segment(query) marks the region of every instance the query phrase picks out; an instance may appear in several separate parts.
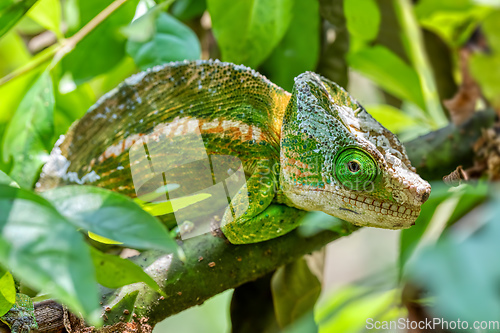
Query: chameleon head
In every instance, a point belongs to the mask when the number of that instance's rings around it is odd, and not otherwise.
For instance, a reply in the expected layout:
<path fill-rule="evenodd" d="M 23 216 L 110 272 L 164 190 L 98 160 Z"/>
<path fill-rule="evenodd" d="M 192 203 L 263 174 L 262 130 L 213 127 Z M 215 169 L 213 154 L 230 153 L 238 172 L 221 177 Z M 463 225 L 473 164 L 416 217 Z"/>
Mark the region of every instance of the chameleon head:
<path fill-rule="evenodd" d="M 408 228 L 413 225 L 420 212 L 420 206 L 428 199 L 431 189 L 429 183 L 422 179 L 411 165 L 403 146 L 396 137 L 373 118 L 343 89 L 334 83 L 314 73 L 306 72 L 296 78 L 292 97 L 287 107 L 282 125 L 280 163 L 280 185 L 288 204 L 306 210 L 319 210 L 357 225 L 394 229 Z"/>

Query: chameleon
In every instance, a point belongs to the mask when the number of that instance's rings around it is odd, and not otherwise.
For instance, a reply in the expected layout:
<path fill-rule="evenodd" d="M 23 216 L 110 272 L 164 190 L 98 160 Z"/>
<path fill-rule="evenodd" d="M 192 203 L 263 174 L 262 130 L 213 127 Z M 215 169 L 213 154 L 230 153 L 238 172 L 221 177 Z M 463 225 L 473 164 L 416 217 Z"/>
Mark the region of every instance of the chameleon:
<path fill-rule="evenodd" d="M 16 295 L 16 301 L 10 310 L 4 315 L 0 317 L 0 321 L 4 322 L 11 330 L 12 333 L 28 333 L 32 330 L 38 329 L 38 325 L 36 321 L 33 303 L 30 297 L 24 294 L 18 293 Z"/>
<path fill-rule="evenodd" d="M 322 76 L 312 72 L 305 72 L 295 78 L 292 92 L 287 92 L 254 70 L 245 66 L 214 60 L 196 60 L 170 63 L 154 67 L 130 77 L 113 90 L 105 95 L 58 141 L 42 171 L 37 187 L 38 191 L 71 184 L 87 184 L 113 190 L 136 199 L 140 196 L 133 170 L 143 186 L 161 190 L 166 178 L 174 177 L 195 185 L 200 181 L 199 175 L 189 171 L 147 179 L 151 166 L 134 165 L 131 159 L 133 144 L 145 144 L 174 138 L 183 140 L 183 135 L 193 130 L 200 135 L 207 154 L 211 159 L 219 155 L 236 157 L 236 161 L 242 165 L 246 183 L 230 198 L 231 205 L 220 214 L 220 229 L 232 244 L 256 243 L 279 237 L 296 228 L 307 211 L 321 211 L 356 225 L 392 229 L 411 228 L 419 214 L 421 205 L 429 198 L 431 187 L 416 172 L 398 138 L 378 122 L 342 87 Z M 149 161 L 181 160 L 188 152 L 190 143 L 187 138 L 183 150 L 168 154 L 157 148 L 146 151 Z M 171 212 L 158 216 L 170 229 L 176 225 Z M 229 160 L 223 167 L 229 170 L 234 167 Z"/>

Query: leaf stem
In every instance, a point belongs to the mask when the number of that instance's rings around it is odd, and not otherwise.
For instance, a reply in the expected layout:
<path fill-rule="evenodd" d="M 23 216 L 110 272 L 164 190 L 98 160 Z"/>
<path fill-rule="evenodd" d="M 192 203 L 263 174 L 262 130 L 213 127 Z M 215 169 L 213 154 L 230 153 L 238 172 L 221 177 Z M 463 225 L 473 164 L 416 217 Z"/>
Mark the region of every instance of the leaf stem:
<path fill-rule="evenodd" d="M 128 0 L 115 0 L 92 19 L 76 33 L 72 37 L 65 39 L 49 48 L 44 54 L 18 69 L 1 78 L 0 79 L 0 86 L 5 84 L 10 81 L 25 74 L 34 69 L 44 64 L 52 59 L 50 66 L 51 69 L 68 53 L 72 51 L 81 40 L 82 40 L 100 24 Z"/>

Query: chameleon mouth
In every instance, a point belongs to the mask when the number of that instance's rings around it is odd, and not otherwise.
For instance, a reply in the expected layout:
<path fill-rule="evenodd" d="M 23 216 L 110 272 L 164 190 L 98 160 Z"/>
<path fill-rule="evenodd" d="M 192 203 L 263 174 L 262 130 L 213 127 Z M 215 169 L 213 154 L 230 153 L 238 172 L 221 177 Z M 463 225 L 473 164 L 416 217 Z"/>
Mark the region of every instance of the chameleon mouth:
<path fill-rule="evenodd" d="M 347 210 L 355 211 L 351 208 L 356 208 L 375 213 L 375 214 L 402 218 L 411 218 L 416 219 L 418 216 L 420 211 L 420 207 L 413 209 L 403 205 L 399 205 L 392 203 L 380 201 L 363 196 L 352 193 L 351 192 L 350 197 L 343 197 L 342 199 L 346 206 L 340 208 Z"/>

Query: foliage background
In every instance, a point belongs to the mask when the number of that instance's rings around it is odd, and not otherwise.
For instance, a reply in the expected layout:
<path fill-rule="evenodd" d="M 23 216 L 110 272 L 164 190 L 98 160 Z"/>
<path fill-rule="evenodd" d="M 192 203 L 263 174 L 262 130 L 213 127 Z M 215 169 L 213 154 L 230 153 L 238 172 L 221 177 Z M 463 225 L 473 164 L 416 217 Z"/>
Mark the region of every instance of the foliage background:
<path fill-rule="evenodd" d="M 56 298 L 87 315 L 89 320 L 96 320 L 94 279 L 105 285 L 116 279 L 116 267 L 123 269 L 127 264 L 94 252 L 85 256 L 79 253 L 89 251 L 75 227 L 117 240 L 136 248 L 156 248 L 158 244 L 145 244 L 131 234 L 118 235 L 111 230 L 102 230 L 88 218 L 74 219 L 75 211 L 62 208 L 61 199 L 90 193 L 99 197 L 112 195 L 89 188 L 49 194 L 43 199 L 31 192 L 44 162 L 57 139 L 101 96 L 133 73 L 165 62 L 188 59 L 216 58 L 256 68 L 274 82 L 290 91 L 295 76 L 307 70 L 316 71 L 346 87 L 374 117 L 405 141 L 447 125 L 452 119 L 489 108 L 500 109 L 500 2 L 493 0 L 306 0 L 178 0 L 174 1 L 132 0 L 123 1 L 99 0 L 3 0 L 0 4 L 0 171 L 0 183 L 19 185 L 22 189 L 0 188 L 1 221 L 0 262 L 6 270 L 1 272 L 0 309 L 5 312 L 12 303 L 13 281 L 9 271 L 36 290 L 50 290 Z M 400 232 L 365 230 L 329 246 L 322 297 L 315 309 L 315 317 L 321 332 L 357 332 L 363 330 L 366 318 L 393 319 L 408 315 L 418 319 L 412 311 L 415 299 L 428 315 L 471 320 L 499 320 L 500 311 L 498 245 L 498 198 L 495 185 L 489 182 L 495 175 L 485 173 L 478 176 L 480 182 L 450 189 L 439 182 L 433 183 L 433 192 L 414 228 Z M 22 199 L 31 211 L 39 211 L 46 229 L 64 225 L 61 232 L 42 233 L 46 242 L 53 241 L 66 261 L 50 261 L 50 266 L 23 264 L 22 255 L 41 263 L 44 253 L 24 253 L 7 232 L 19 207 L 13 205 Z M 229 302 L 232 294 L 230 290 L 203 305 L 168 319 L 157 327 L 158 331 L 225 331 L 229 326 Z M 446 103 L 462 89 L 473 93 L 468 107 L 460 108 Z M 134 204 L 117 195 L 114 210 L 142 215 Z M 109 267 L 96 277 L 89 273 L 74 277 L 81 267 L 92 267 L 102 259 Z M 148 279 L 139 272 L 127 275 L 118 283 L 125 284 Z M 332 220 L 317 213 L 311 220 L 333 224 Z M 169 250 L 176 247 L 165 231 L 161 231 Z M 134 220 L 115 221 L 124 231 Z M 101 17 L 109 4 L 116 6 L 106 18 Z M 94 207 L 93 216 L 100 216 L 106 207 Z M 73 245 L 63 244 L 61 238 L 78 240 Z M 280 317 L 280 300 L 275 300 L 275 313 Z M 159 228 L 152 217 L 149 233 Z M 56 267 L 60 270 L 57 276 L 49 274 Z M 53 287 L 58 277 L 61 288 Z M 433 175 L 434 181 L 445 175 Z"/>

